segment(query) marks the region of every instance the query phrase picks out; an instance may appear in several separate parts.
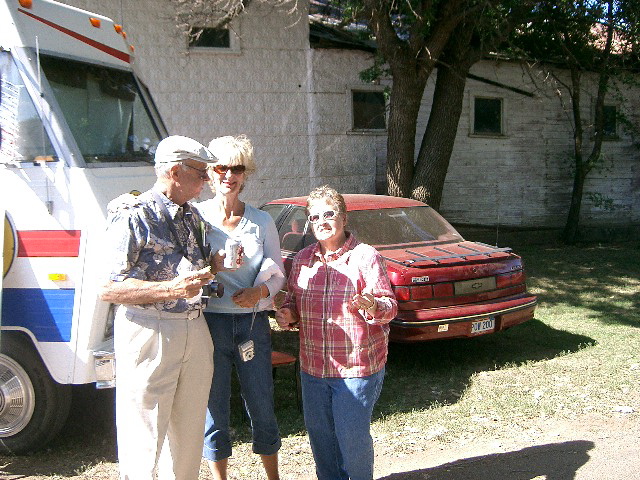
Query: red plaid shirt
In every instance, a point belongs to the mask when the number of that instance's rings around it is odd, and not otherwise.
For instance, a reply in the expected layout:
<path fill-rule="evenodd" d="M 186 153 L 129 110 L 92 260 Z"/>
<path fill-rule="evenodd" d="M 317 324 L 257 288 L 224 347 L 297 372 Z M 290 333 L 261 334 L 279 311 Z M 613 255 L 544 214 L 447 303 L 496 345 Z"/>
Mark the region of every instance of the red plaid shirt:
<path fill-rule="evenodd" d="M 336 252 L 324 259 L 317 244 L 308 246 L 296 255 L 288 280 L 288 293 L 283 306 L 297 313 L 300 319 L 300 359 L 302 372 L 318 377 L 364 377 L 380 371 L 386 363 L 388 341 L 389 323 L 397 314 L 397 304 L 387 276 L 384 260 L 373 247 L 357 241 L 354 235 L 348 233 L 347 242 Z M 357 293 L 370 293 L 374 295 L 377 307 L 373 315 L 361 310 L 354 311 L 349 306 L 349 300 Z"/>

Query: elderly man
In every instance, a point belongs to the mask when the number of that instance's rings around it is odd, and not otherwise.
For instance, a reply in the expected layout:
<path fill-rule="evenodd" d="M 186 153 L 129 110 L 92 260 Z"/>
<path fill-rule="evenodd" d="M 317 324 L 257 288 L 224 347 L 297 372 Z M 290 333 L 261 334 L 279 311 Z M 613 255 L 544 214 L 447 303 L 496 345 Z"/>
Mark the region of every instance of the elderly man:
<path fill-rule="evenodd" d="M 207 250 L 202 240 L 204 224 L 199 214 L 188 201 L 199 195 L 207 179 L 207 164 L 217 160 L 206 147 L 188 137 L 170 136 L 159 143 L 155 156 L 157 181 L 151 189 L 111 212 L 107 239 L 110 245 L 104 256 L 110 264 L 110 279 L 101 292 L 101 299 L 119 305 L 115 316 L 116 390 L 116 422 L 120 473 L 123 480 L 151 480 L 156 470 L 159 479 L 197 480 L 199 471 L 206 407 L 213 370 L 213 343 L 202 313 L 201 288 L 213 279 Z"/>

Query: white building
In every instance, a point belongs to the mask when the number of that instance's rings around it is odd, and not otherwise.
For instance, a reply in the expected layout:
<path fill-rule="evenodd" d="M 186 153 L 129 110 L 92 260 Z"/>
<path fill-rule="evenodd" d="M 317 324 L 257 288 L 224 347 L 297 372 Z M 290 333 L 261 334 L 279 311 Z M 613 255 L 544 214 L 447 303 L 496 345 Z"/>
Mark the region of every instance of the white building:
<path fill-rule="evenodd" d="M 325 30 L 313 31 L 310 39 L 308 3 L 300 1 L 294 13 L 255 3 L 230 24 L 228 43 L 219 48 L 189 46 L 187 37 L 176 27 L 174 4 L 168 0 L 139 0 L 132 2 L 109 0 L 67 0 L 71 4 L 112 17 L 122 24 L 135 48 L 137 66 L 148 85 L 171 134 L 186 134 L 206 143 L 215 136 L 244 133 L 254 141 L 258 170 L 245 190 L 244 199 L 257 205 L 273 198 L 306 194 L 312 187 L 326 183 L 345 193 L 380 192 L 385 178 L 386 132 L 383 128 L 358 128 L 361 99 L 374 107 L 385 86 L 362 83 L 358 74 L 372 63 L 373 55 L 367 48 L 351 48 L 330 38 L 325 42 Z M 572 165 L 573 136 L 567 115 L 549 84 L 534 85 L 529 74 L 517 63 L 484 60 L 471 69 L 475 77 L 490 81 L 467 80 L 464 106 L 444 191 L 441 212 L 453 223 L 523 227 L 561 227 L 566 219 L 573 182 Z M 640 226 L 640 153 L 637 140 L 618 123 L 603 148 L 603 168 L 588 175 L 581 225 Z M 608 107 L 625 113 L 635 126 L 639 125 L 640 95 L 630 91 L 624 99 L 609 98 Z M 427 122 L 434 82 L 432 77 L 427 88 L 417 130 L 420 137 Z M 488 123 L 476 112 L 485 107 L 497 114 Z M 593 101 L 584 95 L 585 118 L 592 118 Z M 597 199 L 612 199 L 613 210 Z"/>

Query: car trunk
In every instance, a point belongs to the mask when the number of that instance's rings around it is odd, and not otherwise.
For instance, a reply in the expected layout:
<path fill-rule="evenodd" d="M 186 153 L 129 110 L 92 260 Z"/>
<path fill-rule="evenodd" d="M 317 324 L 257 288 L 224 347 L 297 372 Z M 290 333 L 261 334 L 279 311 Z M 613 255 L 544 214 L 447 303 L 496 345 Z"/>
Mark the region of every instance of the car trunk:
<path fill-rule="evenodd" d="M 387 262 L 387 270 L 402 312 L 453 306 L 460 307 L 466 305 L 488 303 L 507 297 L 513 297 L 526 292 L 525 277 L 521 258 L 513 253 L 510 248 L 499 248 L 477 242 L 463 241 L 454 243 L 434 244 L 410 244 L 379 250 Z"/>

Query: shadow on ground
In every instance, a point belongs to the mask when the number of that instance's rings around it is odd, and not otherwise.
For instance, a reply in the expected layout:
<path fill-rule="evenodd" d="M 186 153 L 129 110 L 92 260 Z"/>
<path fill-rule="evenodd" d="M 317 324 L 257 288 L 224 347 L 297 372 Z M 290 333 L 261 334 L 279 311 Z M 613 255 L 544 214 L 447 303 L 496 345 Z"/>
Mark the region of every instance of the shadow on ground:
<path fill-rule="evenodd" d="M 531 447 L 516 451 L 469 458 L 431 468 L 391 474 L 379 480 L 445 480 L 528 480 L 534 478 L 544 478 L 548 480 L 569 480 L 575 478 L 577 470 L 590 459 L 588 452 L 596 445 L 589 441 L 571 441 L 567 442 Z"/>

